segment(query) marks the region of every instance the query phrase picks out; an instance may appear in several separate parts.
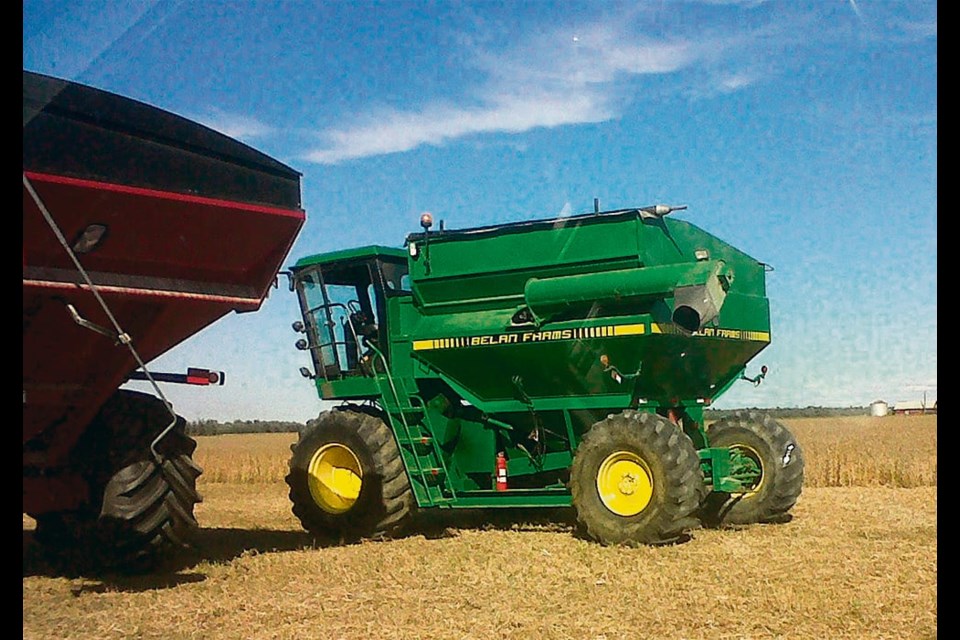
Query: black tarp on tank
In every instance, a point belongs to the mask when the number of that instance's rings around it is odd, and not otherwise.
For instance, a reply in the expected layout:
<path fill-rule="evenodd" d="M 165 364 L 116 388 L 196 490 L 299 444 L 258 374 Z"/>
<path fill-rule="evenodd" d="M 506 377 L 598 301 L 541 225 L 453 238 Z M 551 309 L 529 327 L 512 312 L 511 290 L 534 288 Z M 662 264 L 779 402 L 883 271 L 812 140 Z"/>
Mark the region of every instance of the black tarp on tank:
<path fill-rule="evenodd" d="M 260 152 L 209 128 L 153 106 L 91 87 L 23 70 L 23 170 L 28 171 L 240 202 L 294 209 L 300 208 L 300 173 Z M 198 192 L 195 185 L 203 185 L 203 192 Z"/>

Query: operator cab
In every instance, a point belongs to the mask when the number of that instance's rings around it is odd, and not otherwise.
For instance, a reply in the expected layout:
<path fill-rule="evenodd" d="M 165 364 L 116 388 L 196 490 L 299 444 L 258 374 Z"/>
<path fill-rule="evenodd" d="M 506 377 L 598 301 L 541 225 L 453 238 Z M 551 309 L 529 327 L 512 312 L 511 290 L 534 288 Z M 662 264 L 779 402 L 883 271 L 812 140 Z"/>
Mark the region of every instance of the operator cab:
<path fill-rule="evenodd" d="M 409 294 L 406 253 L 401 250 L 384 247 L 367 247 L 362 249 L 337 252 L 302 260 L 292 269 L 292 286 L 297 292 L 303 318 L 303 327 L 294 326 L 306 334 L 306 341 L 300 341 L 299 346 L 310 351 L 317 376 L 329 381 L 355 376 L 373 376 L 375 371 L 383 371 L 389 357 L 386 336 L 386 296 Z"/>

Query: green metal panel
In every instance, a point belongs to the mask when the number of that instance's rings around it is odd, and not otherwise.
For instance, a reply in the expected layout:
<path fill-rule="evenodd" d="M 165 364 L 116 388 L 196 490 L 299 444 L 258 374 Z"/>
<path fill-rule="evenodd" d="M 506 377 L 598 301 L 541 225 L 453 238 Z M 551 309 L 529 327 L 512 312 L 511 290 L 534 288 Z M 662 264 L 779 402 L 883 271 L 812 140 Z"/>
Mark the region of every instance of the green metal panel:
<path fill-rule="evenodd" d="M 525 508 L 566 507 L 572 505 L 569 491 L 562 488 L 555 489 L 519 489 L 500 492 L 491 490 L 466 493 L 458 498 L 457 502 L 454 506 L 458 508 Z"/>
<path fill-rule="evenodd" d="M 296 270 L 319 264 L 328 264 L 351 260 L 361 260 L 379 257 L 405 258 L 407 254 L 403 249 L 374 245 L 369 245 L 363 247 L 340 250 L 304 257 L 297 261 L 292 268 Z"/>
<path fill-rule="evenodd" d="M 329 400 L 365 399 L 379 396 L 381 390 L 373 378 L 359 377 L 351 377 L 338 380 L 325 381 L 321 379 L 316 380 L 322 399 Z"/>
<path fill-rule="evenodd" d="M 623 233 L 620 226 L 636 226 L 636 219 L 605 217 L 592 224 L 559 221 L 556 225 L 542 226 L 507 225 L 484 231 L 451 232 L 416 236 L 411 236 L 407 241 L 417 246 L 417 256 L 411 260 L 410 271 L 414 293 L 419 304 L 426 310 L 454 309 L 472 305 L 479 308 L 498 306 L 513 298 L 522 297 L 524 286 L 531 277 L 555 276 L 639 266 L 636 232 Z"/>
<path fill-rule="evenodd" d="M 413 342 L 414 354 L 482 408 L 490 409 L 486 403 L 515 400 L 517 393 L 514 378 L 520 378 L 529 397 L 535 402 L 554 400 L 571 408 L 585 407 L 578 399 L 590 402 L 601 396 L 610 396 L 606 406 L 626 406 L 635 386 L 642 397 L 652 399 L 716 398 L 718 392 L 729 380 L 739 376 L 744 363 L 766 346 L 768 338 L 766 332 L 748 332 L 737 329 L 724 329 L 720 336 L 713 327 L 704 334 L 687 336 L 675 331 L 670 324 L 654 322 L 638 317 L 638 321 L 610 324 L 595 321 L 559 323 L 547 330 L 449 337 Z M 604 357 L 620 374 L 620 380 L 604 364 Z M 639 372 L 638 378 L 634 381 L 623 376 Z"/>
<path fill-rule="evenodd" d="M 409 262 L 414 297 L 401 331 L 416 358 L 483 408 L 505 408 L 517 398 L 513 379 L 520 376 L 531 400 L 579 408 L 601 396 L 608 396 L 607 404 L 626 405 L 633 394 L 664 401 L 715 397 L 770 340 L 769 312 L 764 292 L 764 265 L 688 223 L 669 219 L 645 220 L 634 210 L 537 223 L 512 225 L 470 231 L 410 235 L 408 242 L 419 246 Z M 720 313 L 691 334 L 673 321 L 675 291 L 685 286 L 703 285 L 717 281 L 726 287 L 716 299 Z M 640 374 L 628 387 L 611 376 L 602 356 L 622 374 Z M 529 323 L 517 322 L 517 312 L 527 308 Z"/>

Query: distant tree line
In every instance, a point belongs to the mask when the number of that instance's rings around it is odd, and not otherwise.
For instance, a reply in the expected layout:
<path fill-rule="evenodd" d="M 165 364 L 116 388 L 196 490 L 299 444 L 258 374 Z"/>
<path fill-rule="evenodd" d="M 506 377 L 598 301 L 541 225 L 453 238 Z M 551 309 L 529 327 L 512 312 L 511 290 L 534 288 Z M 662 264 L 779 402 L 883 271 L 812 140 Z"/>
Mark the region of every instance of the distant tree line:
<path fill-rule="evenodd" d="M 808 406 L 800 408 L 751 408 L 750 410 L 766 412 L 775 418 L 809 418 L 869 415 L 869 407 L 846 407 L 840 408 L 832 407 Z M 733 409 L 725 410 L 705 409 L 704 414 L 705 420 L 717 420 L 728 416 L 739 410 Z"/>
<path fill-rule="evenodd" d="M 223 422 L 215 420 L 206 419 L 204 420 L 188 421 L 186 425 L 187 434 L 193 436 L 200 436 L 230 434 L 259 433 L 296 433 L 303 427 L 302 423 L 284 421 L 242 420 Z"/>
<path fill-rule="evenodd" d="M 216 420 L 206 419 L 204 420 L 188 421 L 186 426 L 187 434 L 193 436 L 253 433 L 296 433 L 303 427 L 303 423 L 285 421 L 241 420 L 222 422 Z M 867 415 L 869 411 L 868 407 L 847 407 L 843 408 L 811 406 L 800 408 L 750 408 L 753 410 L 766 412 L 776 418 L 806 418 Z M 705 420 L 714 421 L 730 415 L 736 410 L 706 409 L 704 413 Z"/>

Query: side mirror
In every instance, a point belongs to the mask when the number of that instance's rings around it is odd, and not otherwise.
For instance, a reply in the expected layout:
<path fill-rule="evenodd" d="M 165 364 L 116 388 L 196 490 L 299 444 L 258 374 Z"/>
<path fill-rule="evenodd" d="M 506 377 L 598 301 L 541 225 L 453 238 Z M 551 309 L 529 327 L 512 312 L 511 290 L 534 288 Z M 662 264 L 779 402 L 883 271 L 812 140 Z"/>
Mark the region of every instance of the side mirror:
<path fill-rule="evenodd" d="M 292 292 L 294 291 L 294 283 L 293 272 L 286 270 L 278 272 L 278 276 L 283 275 L 287 277 L 288 283 L 288 290 Z M 277 279 L 275 279 L 274 284 L 275 288 L 277 285 Z"/>

